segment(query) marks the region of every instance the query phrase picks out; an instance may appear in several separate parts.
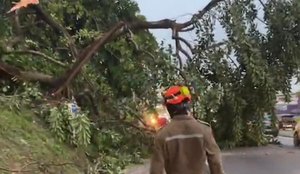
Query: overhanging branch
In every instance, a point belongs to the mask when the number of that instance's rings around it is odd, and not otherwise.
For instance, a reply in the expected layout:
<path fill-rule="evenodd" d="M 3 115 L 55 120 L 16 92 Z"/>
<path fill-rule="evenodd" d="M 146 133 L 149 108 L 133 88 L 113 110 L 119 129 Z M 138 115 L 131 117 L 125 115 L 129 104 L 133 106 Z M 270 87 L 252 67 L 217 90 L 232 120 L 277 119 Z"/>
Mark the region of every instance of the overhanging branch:
<path fill-rule="evenodd" d="M 183 53 L 190 62 L 192 61 L 192 58 L 187 51 L 182 48 L 180 41 L 183 41 L 188 47 L 193 54 L 193 50 L 191 45 L 184 39 L 180 37 L 179 36 L 179 32 L 175 30 L 173 30 L 172 37 L 174 39 L 175 39 L 176 50 L 176 54 L 180 62 L 180 69 L 182 69 L 182 59 L 180 55 L 180 53 Z"/>
<path fill-rule="evenodd" d="M 192 53 L 193 53 L 193 48 L 191 44 L 185 39 L 181 37 L 177 36 L 173 36 L 173 39 L 177 40 L 175 39 L 177 39 L 182 42 L 189 48 Z"/>
<path fill-rule="evenodd" d="M 179 68 L 182 69 L 183 68 L 183 64 L 182 59 L 180 55 L 180 51 L 179 47 L 181 47 L 180 44 L 180 43 L 179 39 L 175 39 L 176 54 L 176 56 L 179 62 Z M 173 31 L 173 38 L 178 38 L 178 32 Z"/>
<path fill-rule="evenodd" d="M 176 21 L 168 19 L 150 22 L 138 20 L 129 23 L 127 22 L 120 22 L 113 26 L 110 30 L 103 34 L 97 39 L 84 49 L 82 53 L 79 55 L 77 60 L 71 68 L 71 69 L 67 70 L 57 82 L 57 87 L 54 89 L 53 94 L 56 95 L 62 91 L 72 80 L 80 71 L 82 67 L 86 63 L 87 63 L 94 54 L 107 43 L 113 40 L 119 36 L 125 33 L 123 29 L 124 26 L 133 31 L 136 31 L 146 29 L 171 29 L 176 32 L 186 30 L 194 24 L 195 20 L 200 19 L 209 11 L 216 6 L 220 2 L 224 0 L 212 0 L 209 4 L 196 14 L 188 21 L 184 23 L 176 23 Z M 36 6 L 37 11 L 42 12 L 39 6 Z M 185 50 L 181 52 L 185 55 Z M 186 56 L 191 59 L 187 53 Z M 45 14 L 39 13 L 46 17 Z M 48 17 L 44 19 L 49 20 Z"/>
<path fill-rule="evenodd" d="M 183 27 L 180 29 L 183 29 L 190 26 L 194 24 L 195 20 L 200 19 L 209 11 L 216 6 L 219 2 L 224 1 L 222 0 L 211 0 L 204 8 L 192 17 L 193 18 L 188 21 L 182 24 Z"/>
<path fill-rule="evenodd" d="M 110 31 L 100 36 L 104 36 L 95 40 L 93 43 L 86 47 L 78 57 L 78 59 L 74 64 L 71 69 L 66 72 L 56 83 L 58 84 L 58 88 L 54 91 L 53 95 L 56 95 L 62 91 L 80 71 L 81 69 L 88 60 L 95 54 L 97 50 L 103 46 L 110 40 L 118 36 L 117 31 L 120 31 L 119 34 L 121 34 L 121 30 L 122 28 L 125 24 L 124 22 L 120 22 L 114 26 Z"/>

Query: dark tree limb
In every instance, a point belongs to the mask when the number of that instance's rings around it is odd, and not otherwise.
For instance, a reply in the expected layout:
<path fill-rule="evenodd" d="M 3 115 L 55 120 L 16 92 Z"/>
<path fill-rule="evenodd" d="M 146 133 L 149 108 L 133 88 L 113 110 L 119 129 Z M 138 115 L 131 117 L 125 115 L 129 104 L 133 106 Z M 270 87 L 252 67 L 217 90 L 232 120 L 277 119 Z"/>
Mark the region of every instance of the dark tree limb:
<path fill-rule="evenodd" d="M 71 69 L 66 72 L 61 78 L 57 80 L 56 84 L 58 84 L 58 88 L 54 91 L 53 95 L 56 95 L 60 93 L 71 81 L 80 71 L 82 67 L 96 52 L 99 48 L 103 47 L 107 42 L 113 38 L 117 37 L 118 35 L 114 34 L 119 30 L 122 29 L 125 24 L 124 22 L 120 22 L 114 26 L 111 30 L 103 35 L 103 37 L 101 37 L 95 40 L 93 43 L 86 47 L 78 57 L 78 59 L 74 64 Z"/>
<path fill-rule="evenodd" d="M 180 44 L 179 50 L 187 57 L 190 62 L 192 61 L 192 58 L 190 54 L 185 50 L 181 47 L 181 46 Z"/>
<path fill-rule="evenodd" d="M 224 1 L 222 0 L 211 0 L 204 8 L 192 17 L 193 18 L 181 25 L 185 27 L 182 27 L 182 29 L 183 29 L 190 26 L 194 24 L 195 21 L 194 20 L 200 19 L 209 11 L 216 6 L 219 2 Z"/>
<path fill-rule="evenodd" d="M 52 76 L 38 72 L 26 71 L 24 71 L 11 65 L 9 65 L 1 61 L 0 62 L 0 75 L 5 74 L 10 77 L 20 79 L 26 81 L 39 82 L 51 85 L 53 85 L 54 81 L 54 79 Z"/>
<path fill-rule="evenodd" d="M 192 26 L 191 27 L 179 30 L 179 32 L 186 32 L 191 31 L 195 29 L 195 26 L 194 25 Z"/>
<path fill-rule="evenodd" d="M 190 62 L 192 61 L 192 58 L 187 51 L 182 48 L 180 41 L 182 41 L 183 40 L 186 45 L 187 43 L 187 45 L 190 49 L 193 54 L 193 50 L 191 45 L 184 39 L 180 37 L 179 38 L 179 34 L 178 31 L 174 30 L 173 31 L 172 38 L 175 39 L 176 50 L 176 54 L 178 58 L 178 59 L 180 62 L 180 69 L 182 69 L 182 59 L 180 55 L 180 52 L 183 53 Z"/>
<path fill-rule="evenodd" d="M 182 42 L 189 48 L 192 53 L 193 53 L 193 49 L 194 50 L 191 44 L 185 39 L 181 37 L 177 36 L 173 36 L 173 39 L 177 40 L 175 39 L 177 39 Z"/>
<path fill-rule="evenodd" d="M 177 32 L 187 30 L 195 23 L 195 20 L 201 19 L 206 13 L 216 6 L 220 2 L 224 0 L 212 0 L 209 4 L 196 14 L 188 21 L 183 23 L 176 23 L 176 21 L 168 19 L 150 22 L 138 20 L 131 22 L 120 22 L 114 25 L 110 30 L 103 34 L 99 38 L 94 41 L 82 51 L 82 53 L 78 56 L 76 61 L 73 66 L 62 75 L 56 83 L 57 87 L 54 88 L 53 95 L 57 95 L 72 81 L 75 76 L 77 76 L 83 66 L 90 60 L 93 55 L 107 43 L 113 40 L 119 36 L 125 34 L 124 30 L 122 30 L 124 26 L 133 31 L 137 31 L 147 29 L 171 29 Z M 42 17 L 42 19 L 55 29 L 63 32 L 66 36 L 71 41 L 72 39 L 65 29 L 57 23 L 48 15 L 42 10 L 39 5 L 33 7 L 36 11 L 38 15 Z M 184 50 L 183 54 L 187 55 Z M 70 44 L 74 43 L 74 42 L 70 42 Z M 69 47 L 73 49 L 73 46 Z M 191 58 L 188 56 L 189 60 Z"/>
<path fill-rule="evenodd" d="M 177 60 L 178 58 L 179 65 L 179 69 L 182 69 L 183 68 L 183 64 L 182 59 L 180 55 L 180 51 L 179 47 L 181 47 L 180 44 L 180 43 L 179 39 L 175 39 L 176 54 Z M 174 38 L 178 37 L 176 38 L 180 37 L 178 36 L 178 32 L 174 31 L 173 32 L 173 38 Z"/>
<path fill-rule="evenodd" d="M 261 0 L 259 0 L 260 4 L 262 5 L 264 9 L 268 9 L 267 8 L 263 1 Z"/>

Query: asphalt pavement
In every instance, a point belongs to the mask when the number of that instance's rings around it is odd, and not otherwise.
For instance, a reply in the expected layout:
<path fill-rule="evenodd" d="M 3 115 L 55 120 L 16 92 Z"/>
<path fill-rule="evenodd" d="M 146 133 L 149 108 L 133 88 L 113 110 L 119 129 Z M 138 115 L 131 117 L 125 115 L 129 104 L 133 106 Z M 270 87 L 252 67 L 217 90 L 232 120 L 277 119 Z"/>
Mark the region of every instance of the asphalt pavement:
<path fill-rule="evenodd" d="M 224 167 L 226 174 L 300 174 L 300 149 L 293 147 L 293 139 L 289 137 L 284 137 L 280 136 L 279 140 L 283 145 L 270 145 L 262 147 L 240 148 L 228 151 L 223 151 L 222 155 Z M 147 162 L 143 165 L 141 165 L 130 168 L 125 174 L 148 174 L 149 168 L 149 162 Z"/>
<path fill-rule="evenodd" d="M 279 140 L 283 143 L 280 146 L 276 145 L 271 145 L 263 147 L 243 148 L 237 149 L 223 153 L 223 159 L 224 167 L 226 174 L 300 174 L 300 164 L 299 166 L 300 158 L 300 148 L 293 148 L 293 142 L 292 138 L 284 137 L 279 137 Z"/>

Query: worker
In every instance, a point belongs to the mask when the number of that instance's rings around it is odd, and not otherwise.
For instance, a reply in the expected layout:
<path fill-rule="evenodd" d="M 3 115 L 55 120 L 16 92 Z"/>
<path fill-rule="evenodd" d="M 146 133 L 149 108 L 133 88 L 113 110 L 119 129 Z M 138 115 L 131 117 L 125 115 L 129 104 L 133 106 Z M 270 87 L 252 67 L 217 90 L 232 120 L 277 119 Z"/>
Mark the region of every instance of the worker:
<path fill-rule="evenodd" d="M 221 159 L 220 149 L 213 136 L 212 130 L 209 125 L 204 122 L 198 121 L 190 114 L 189 106 L 191 101 L 191 95 L 189 89 L 185 86 L 172 86 L 166 90 L 166 91 L 163 95 L 165 105 L 171 117 L 171 122 L 161 129 L 157 134 L 154 141 L 154 150 L 150 167 L 150 174 L 168 174 L 206 174 L 207 167 L 206 162 L 208 163 L 210 174 L 224 174 Z"/>

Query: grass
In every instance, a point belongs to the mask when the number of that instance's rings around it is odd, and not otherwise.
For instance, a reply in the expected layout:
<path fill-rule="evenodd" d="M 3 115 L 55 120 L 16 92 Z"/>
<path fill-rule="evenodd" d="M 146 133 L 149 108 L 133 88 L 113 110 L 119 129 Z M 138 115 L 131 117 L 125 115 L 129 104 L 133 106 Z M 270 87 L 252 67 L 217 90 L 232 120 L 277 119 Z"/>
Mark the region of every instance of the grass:
<path fill-rule="evenodd" d="M 41 173 L 48 173 L 59 174 L 57 173 L 72 174 L 83 173 L 80 166 L 85 166 L 85 157 L 75 150 L 55 140 L 50 133 L 39 124 L 39 120 L 28 110 L 24 110 L 19 113 L 12 112 L 8 110 L 0 108 L 0 174 L 10 174 L 14 171 L 22 170 L 32 174 Z"/>

